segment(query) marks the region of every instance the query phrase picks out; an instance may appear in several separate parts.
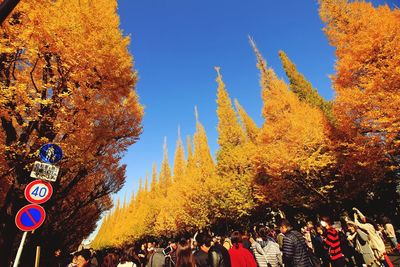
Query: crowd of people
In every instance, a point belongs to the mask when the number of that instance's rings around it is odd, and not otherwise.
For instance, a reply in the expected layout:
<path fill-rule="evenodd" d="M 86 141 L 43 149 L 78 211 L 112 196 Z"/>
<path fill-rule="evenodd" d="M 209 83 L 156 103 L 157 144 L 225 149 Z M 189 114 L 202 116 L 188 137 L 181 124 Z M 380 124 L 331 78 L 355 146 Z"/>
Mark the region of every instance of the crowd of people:
<path fill-rule="evenodd" d="M 383 217 L 380 224 L 363 215 L 358 209 L 354 208 L 354 218 L 345 217 L 343 221 L 332 222 L 328 217 L 321 217 L 317 224 L 310 221 L 304 226 L 296 230 L 288 220 L 282 219 L 276 227 L 259 226 L 244 232 L 234 231 L 228 236 L 220 236 L 207 232 L 196 233 L 193 237 L 183 237 L 173 240 L 162 239 L 157 242 L 147 242 L 140 244 L 140 247 L 130 247 L 123 250 L 116 249 L 100 251 L 98 256 L 94 250 L 84 249 L 73 254 L 72 261 L 68 264 L 61 264 L 59 260 L 52 266 L 63 267 L 173 267 L 276 267 L 282 266 L 289 267 L 351 267 L 355 266 L 364 267 L 394 266 L 386 253 L 400 250 L 393 225 L 387 217 Z"/>

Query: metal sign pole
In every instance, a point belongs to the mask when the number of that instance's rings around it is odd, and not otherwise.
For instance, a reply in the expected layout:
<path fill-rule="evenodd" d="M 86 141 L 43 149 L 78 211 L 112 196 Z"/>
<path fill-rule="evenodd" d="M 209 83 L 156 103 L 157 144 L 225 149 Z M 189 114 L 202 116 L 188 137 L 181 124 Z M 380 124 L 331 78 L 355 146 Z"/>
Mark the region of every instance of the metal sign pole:
<path fill-rule="evenodd" d="M 19 262 L 22 252 L 26 237 L 28 232 L 24 232 L 23 236 L 22 237 L 20 245 L 18 249 L 16 257 L 14 262 L 13 267 L 17 267 L 19 263 Z"/>
<path fill-rule="evenodd" d="M 35 267 L 39 267 L 40 257 L 41 248 L 42 247 L 38 246 L 36 248 L 36 254 Z"/>

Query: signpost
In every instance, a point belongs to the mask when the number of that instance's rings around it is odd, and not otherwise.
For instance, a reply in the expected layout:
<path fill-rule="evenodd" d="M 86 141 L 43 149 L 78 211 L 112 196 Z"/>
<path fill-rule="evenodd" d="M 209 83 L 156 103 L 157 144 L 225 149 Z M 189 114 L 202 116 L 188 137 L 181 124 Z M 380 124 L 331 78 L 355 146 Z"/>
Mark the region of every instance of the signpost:
<path fill-rule="evenodd" d="M 24 231 L 18 251 L 14 262 L 13 267 L 17 267 L 20 259 L 25 241 L 28 231 L 32 231 L 40 227 L 44 221 L 46 216 L 45 209 L 37 204 L 43 204 L 51 198 L 53 191 L 51 184 L 41 180 L 45 180 L 53 182 L 56 181 L 59 171 L 59 167 L 51 164 L 61 161 L 63 155 L 60 147 L 54 144 L 46 144 L 41 147 L 39 153 L 40 157 L 43 162 L 35 161 L 30 176 L 39 179 L 32 182 L 27 185 L 24 192 L 25 197 L 31 204 L 25 206 L 19 210 L 15 218 L 15 224 L 20 230 Z M 39 262 L 40 252 L 40 247 L 38 247 L 35 265 L 37 266 Z"/>
<path fill-rule="evenodd" d="M 53 191 L 53 189 L 50 183 L 43 181 L 39 180 L 35 180 L 27 185 L 24 192 L 25 193 L 25 197 L 30 203 L 35 204 L 40 204 L 44 203 L 49 200 L 52 195 Z"/>

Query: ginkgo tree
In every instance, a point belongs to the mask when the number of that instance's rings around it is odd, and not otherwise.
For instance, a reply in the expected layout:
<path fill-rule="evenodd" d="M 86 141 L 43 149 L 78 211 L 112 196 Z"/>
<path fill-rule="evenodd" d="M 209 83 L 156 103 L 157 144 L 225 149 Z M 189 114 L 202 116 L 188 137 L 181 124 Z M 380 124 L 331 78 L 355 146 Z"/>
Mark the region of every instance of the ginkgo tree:
<path fill-rule="evenodd" d="M 172 236 L 185 232 L 208 228 L 228 231 L 229 226 L 243 226 L 257 216 L 269 208 L 277 208 L 284 211 L 306 210 L 315 215 L 322 211 L 337 216 L 335 212 L 358 205 L 363 205 L 367 208 L 380 207 L 370 212 L 390 212 L 398 215 L 399 197 L 395 192 L 399 179 L 399 106 L 400 14 L 398 9 L 391 9 L 387 6 L 375 7 L 364 1 L 320 0 L 320 15 L 326 26 L 324 30 L 330 42 L 336 49 L 336 74 L 331 77 L 336 96 L 331 102 L 324 99 L 283 51 L 279 53 L 289 84 L 279 77 L 262 56 L 254 42 L 250 40 L 255 53 L 260 78 L 263 124 L 258 126 L 237 99 L 233 104 L 222 77 L 221 70 L 217 67 L 217 113 L 218 147 L 214 159 L 211 154 L 205 129 L 201 122 L 196 108 L 196 132 L 188 138 L 185 155 L 183 143 L 179 133 L 177 142 L 172 174 L 169 167 L 164 144 L 164 156 L 159 174 L 154 167 L 150 189 L 141 185 L 128 205 L 117 203 L 113 212 L 105 218 L 93 245 L 97 247 L 117 246 L 149 236 Z M 124 218 L 125 227 L 116 227 L 117 218 Z M 369 200 L 383 205 L 369 205 Z"/>
<path fill-rule="evenodd" d="M 123 152 L 140 138 L 143 109 L 134 90 L 138 75 L 133 69 L 133 60 L 128 50 L 129 38 L 122 35 L 119 25 L 119 18 L 116 12 L 117 2 L 106 0 L 95 1 L 83 0 L 59 1 L 33 0 L 21 2 L 2 25 L 0 41 L 0 116 L 1 120 L 0 139 L 0 170 L 2 174 L 0 181 L 0 264 L 5 266 L 16 245 L 16 240 L 20 233 L 14 225 L 14 217 L 19 208 L 26 203 L 23 197 L 23 189 L 30 180 L 29 173 L 34 161 L 38 159 L 37 151 L 45 143 L 55 143 L 62 147 L 65 156 L 60 165 L 61 171 L 57 181 L 53 185 L 55 192 L 50 201 L 44 205 L 47 213 L 47 218 L 43 226 L 35 232 L 36 240 L 41 240 L 39 236 L 46 236 L 43 253 L 50 252 L 45 248 L 63 247 L 71 250 L 86 236 L 92 232 L 101 213 L 112 206 L 110 194 L 118 191 L 125 182 L 125 167 L 120 162 Z"/>

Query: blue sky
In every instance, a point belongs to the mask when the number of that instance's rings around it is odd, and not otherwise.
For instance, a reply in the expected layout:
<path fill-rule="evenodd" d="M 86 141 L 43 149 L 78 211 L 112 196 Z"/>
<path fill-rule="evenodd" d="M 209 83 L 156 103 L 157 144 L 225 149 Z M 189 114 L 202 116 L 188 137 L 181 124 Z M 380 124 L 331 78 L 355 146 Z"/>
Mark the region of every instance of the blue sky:
<path fill-rule="evenodd" d="M 259 75 L 255 65 L 255 57 L 247 38 L 248 34 L 254 38 L 260 51 L 281 78 L 285 76 L 277 54 L 280 49 L 284 50 L 297 65 L 298 69 L 305 75 L 325 98 L 330 99 L 334 97 L 329 76 L 334 73 L 334 48 L 330 47 L 322 30 L 323 26 L 318 14 L 318 5 L 316 0 L 247 0 L 157 0 L 120 0 L 118 9 L 124 34 L 132 37 L 130 48 L 140 79 L 136 87 L 141 103 L 145 106 L 144 129 L 139 141 L 129 149 L 123 161 L 127 166 L 127 178 L 125 186 L 114 198 L 123 197 L 126 193 L 129 198 L 133 189 L 137 190 L 139 178 L 144 178 L 147 172 L 151 173 L 152 164 L 157 162 L 158 170 L 162 159 L 162 148 L 164 137 L 168 140 L 169 161 L 172 167 L 178 125 L 185 143 L 187 134 L 193 135 L 195 126 L 194 107 L 198 107 L 200 120 L 206 129 L 211 149 L 214 154 L 217 149 L 216 84 L 214 66 L 220 66 L 225 84 L 231 97 L 237 99 L 258 124 L 262 124 L 261 110 L 262 104 L 258 82 Z M 385 1 L 376 0 L 375 3 L 381 4 Z"/>

